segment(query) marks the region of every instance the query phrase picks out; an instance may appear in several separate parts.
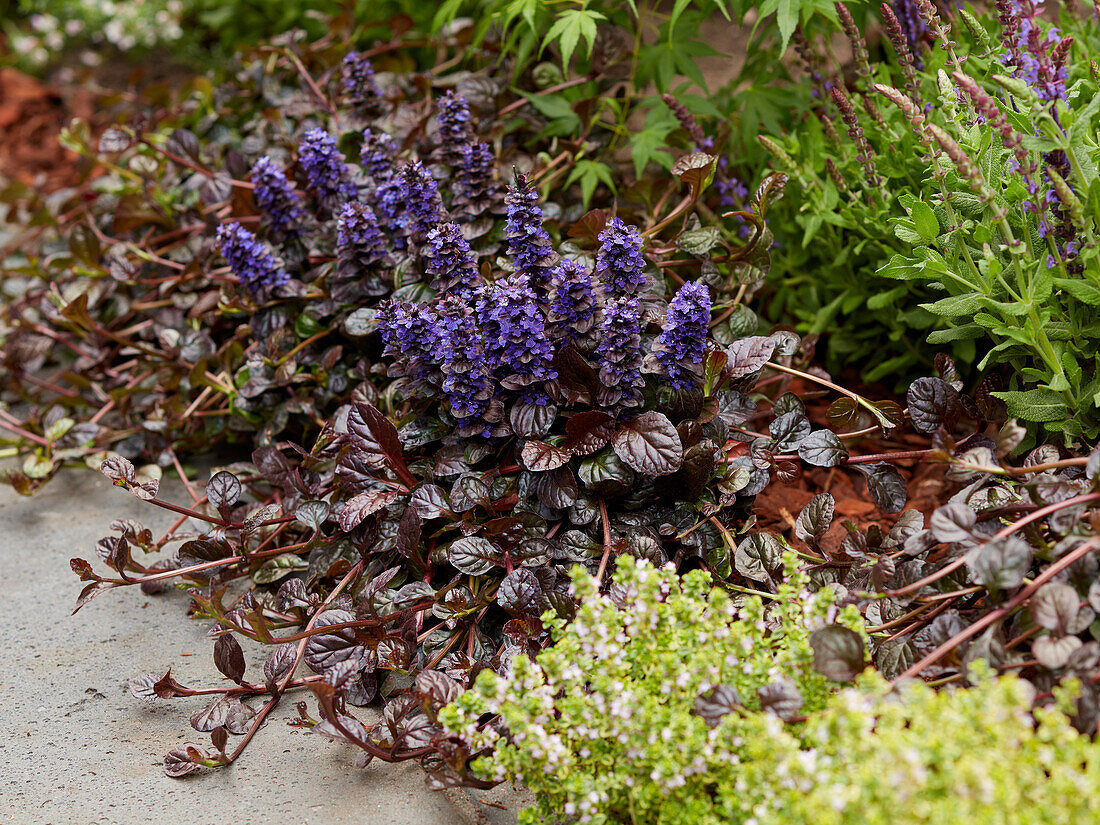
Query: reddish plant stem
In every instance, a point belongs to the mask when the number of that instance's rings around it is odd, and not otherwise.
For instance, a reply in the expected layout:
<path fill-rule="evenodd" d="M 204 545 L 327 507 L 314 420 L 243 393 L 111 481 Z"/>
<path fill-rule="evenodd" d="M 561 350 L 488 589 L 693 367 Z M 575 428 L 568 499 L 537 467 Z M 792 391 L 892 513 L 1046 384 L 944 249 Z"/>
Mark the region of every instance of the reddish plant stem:
<path fill-rule="evenodd" d="M 917 675 L 927 667 L 933 664 L 960 644 L 979 634 L 988 627 L 1008 616 L 1035 594 L 1043 585 L 1059 573 L 1100 546 L 1100 539 L 1094 538 L 1083 543 L 1044 570 L 1033 582 L 1018 593 L 1002 607 L 989 613 L 961 632 L 946 641 L 902 673 L 894 682 Z M 1100 494 L 1090 494 L 1099 497 Z"/>
<path fill-rule="evenodd" d="M 298 644 L 295 659 L 281 683 L 277 685 L 271 697 L 261 709 L 241 742 L 227 758 L 224 764 L 230 764 L 237 759 L 247 746 L 266 718 L 278 703 L 294 676 L 296 670 L 302 659 L 308 639 L 304 638 Z M 330 593 L 311 618 L 305 630 L 312 630 L 319 618 L 327 607 L 362 569 L 365 563 L 361 559 L 347 573 Z"/>
<path fill-rule="evenodd" d="M 536 96 L 543 96 L 588 82 L 593 78 L 588 75 L 549 87 L 538 92 Z M 529 104 L 530 100 L 526 98 L 522 98 L 504 107 L 497 112 L 497 118 L 502 117 Z"/>
<path fill-rule="evenodd" d="M 602 558 L 596 575 L 597 585 L 602 584 L 603 577 L 608 563 L 612 547 L 609 518 L 606 502 L 601 498 L 599 502 L 603 533 L 604 546 Z"/>

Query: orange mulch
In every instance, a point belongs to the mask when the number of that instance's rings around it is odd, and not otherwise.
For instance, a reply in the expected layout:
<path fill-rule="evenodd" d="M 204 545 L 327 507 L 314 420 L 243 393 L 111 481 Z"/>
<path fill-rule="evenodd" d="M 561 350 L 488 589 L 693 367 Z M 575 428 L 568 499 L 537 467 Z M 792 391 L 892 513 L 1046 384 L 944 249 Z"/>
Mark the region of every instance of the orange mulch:
<path fill-rule="evenodd" d="M 95 113 L 95 94 L 88 89 L 77 87 L 63 91 L 10 68 L 0 68 L 0 177 L 38 187 L 43 191 L 52 191 L 79 183 L 82 179 L 79 156 L 63 147 L 57 140 L 61 130 L 74 116 L 90 120 Z"/>

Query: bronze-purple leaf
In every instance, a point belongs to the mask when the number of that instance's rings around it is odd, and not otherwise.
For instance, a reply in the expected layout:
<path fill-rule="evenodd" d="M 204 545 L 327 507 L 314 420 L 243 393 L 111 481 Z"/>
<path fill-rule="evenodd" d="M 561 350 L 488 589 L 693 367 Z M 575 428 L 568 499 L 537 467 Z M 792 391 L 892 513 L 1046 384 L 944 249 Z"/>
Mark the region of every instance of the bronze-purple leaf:
<path fill-rule="evenodd" d="M 566 439 L 560 446 L 574 455 L 589 455 L 598 451 L 609 441 L 615 431 L 615 419 L 604 411 L 594 410 L 581 412 L 571 417 L 566 423 Z"/>
<path fill-rule="evenodd" d="M 521 451 L 521 460 L 528 469 L 535 472 L 543 472 L 553 470 L 565 464 L 571 456 L 570 452 L 564 449 L 542 441 L 530 440 L 525 443 Z"/>
<path fill-rule="evenodd" d="M 75 606 L 72 612 L 73 615 L 96 596 L 108 589 L 118 586 L 117 584 L 106 581 L 96 581 L 89 584 L 83 589 L 79 595 Z"/>
<path fill-rule="evenodd" d="M 868 490 L 876 504 L 885 512 L 891 513 L 900 512 L 906 503 L 907 497 L 907 487 L 905 481 L 896 468 L 883 462 L 867 464 L 852 465 L 863 474 L 867 483 Z"/>
<path fill-rule="evenodd" d="M 664 476 L 677 471 L 683 462 L 683 451 L 679 435 L 674 425 L 661 413 L 649 410 L 623 424 L 612 437 L 612 445 L 615 452 L 622 461 L 637 472 L 650 477 Z"/>
<path fill-rule="evenodd" d="M 352 530 L 370 515 L 386 507 L 398 498 L 401 492 L 394 489 L 380 489 L 358 494 L 348 501 L 340 513 L 338 519 L 341 530 L 348 532 Z"/>
<path fill-rule="evenodd" d="M 218 637 L 214 645 L 214 662 L 219 671 L 232 680 L 239 683 L 242 679 L 246 668 L 243 651 L 240 645 L 232 635 L 227 634 Z"/>
<path fill-rule="evenodd" d="M 916 430 L 928 434 L 935 432 L 940 426 L 950 429 L 954 424 L 960 414 L 959 395 L 955 388 L 941 378 L 922 377 L 913 382 L 908 389 L 906 397 L 910 420 Z"/>
<path fill-rule="evenodd" d="M 192 751 L 199 751 L 194 745 L 187 744 L 171 748 L 164 758 L 164 772 L 168 777 L 175 778 L 181 777 L 194 771 L 200 766 L 192 757 Z"/>
<path fill-rule="evenodd" d="M 220 471 L 211 478 L 206 487 L 207 498 L 212 505 L 217 508 L 224 518 L 240 497 L 242 492 L 242 486 L 237 476 L 226 471 Z"/>
<path fill-rule="evenodd" d="M 734 341 L 726 350 L 728 357 L 726 371 L 730 378 L 740 378 L 755 372 L 760 369 L 768 362 L 775 350 L 777 343 L 773 337 L 753 336 Z"/>
<path fill-rule="evenodd" d="M 704 720 L 708 727 L 713 728 L 717 726 L 723 718 L 740 705 L 739 697 L 735 688 L 728 685 L 717 685 L 705 693 L 699 695 L 694 702 L 694 712 Z"/>
<path fill-rule="evenodd" d="M 858 633 L 841 625 L 830 625 L 811 632 L 810 642 L 814 655 L 813 665 L 815 670 L 830 680 L 838 682 L 850 682 L 863 671 L 865 658 L 863 641 Z"/>

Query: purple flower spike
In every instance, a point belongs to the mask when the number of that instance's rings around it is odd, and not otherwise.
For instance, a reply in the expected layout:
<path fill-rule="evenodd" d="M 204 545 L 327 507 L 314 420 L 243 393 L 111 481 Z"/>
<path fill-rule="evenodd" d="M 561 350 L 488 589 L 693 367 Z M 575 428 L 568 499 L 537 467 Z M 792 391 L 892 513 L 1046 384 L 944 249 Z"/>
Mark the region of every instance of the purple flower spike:
<path fill-rule="evenodd" d="M 604 390 L 601 400 L 607 407 L 619 404 L 634 406 L 639 402 L 638 388 L 645 384 L 641 376 L 642 355 L 640 302 L 637 297 L 626 296 L 609 300 L 604 304 L 596 355 L 600 379 Z"/>
<path fill-rule="evenodd" d="M 358 267 L 367 267 L 377 263 L 385 257 L 385 245 L 374 211 L 367 205 L 358 201 L 348 201 L 341 209 L 337 223 L 337 255 L 340 262 Z"/>
<path fill-rule="evenodd" d="M 419 160 L 402 167 L 399 177 L 409 218 L 408 227 L 409 234 L 425 234 L 440 222 L 442 215 L 442 206 L 436 182 Z"/>
<path fill-rule="evenodd" d="M 441 345 L 437 314 L 431 305 L 422 303 L 410 304 L 390 299 L 379 306 L 376 317 L 384 347 L 384 355 L 395 356 L 399 368 L 398 373 L 420 381 L 427 378 L 438 363 Z"/>
<path fill-rule="evenodd" d="M 266 289 L 274 288 L 287 282 L 290 278 L 281 265 L 264 244 L 259 241 L 254 234 L 238 223 L 231 223 L 220 226 L 217 235 L 217 243 L 221 253 L 238 279 L 250 289 L 254 294 Z"/>
<path fill-rule="evenodd" d="M 458 225 L 450 221 L 440 225 L 429 231 L 426 239 L 428 264 L 427 269 L 429 274 L 433 276 L 432 287 L 437 293 L 450 294 L 470 301 L 476 294 L 478 281 L 478 272 L 476 258 L 472 252 Z"/>
<path fill-rule="evenodd" d="M 571 259 L 562 258 L 555 267 L 552 278 L 550 305 L 548 320 L 554 327 L 556 335 L 567 342 L 589 331 L 593 325 L 595 313 L 595 304 L 590 273 Z"/>
<path fill-rule="evenodd" d="M 376 108 L 382 102 L 382 93 L 375 80 L 373 67 L 370 61 L 353 50 L 345 56 L 342 66 L 343 76 L 343 87 L 345 95 L 350 102 L 356 107 Z"/>
<path fill-rule="evenodd" d="M 495 168 L 495 159 L 490 144 L 483 142 L 464 145 L 459 163 L 455 189 L 458 196 L 467 201 L 475 201 L 489 199 L 499 195 L 493 181 L 493 175 Z"/>
<path fill-rule="evenodd" d="M 510 187 L 506 198 L 507 208 L 506 236 L 508 254 L 517 271 L 527 274 L 533 287 L 539 295 L 544 294 L 549 286 L 550 272 L 550 260 L 553 254 L 549 236 L 542 226 L 543 215 L 538 203 L 538 194 L 530 185 L 525 176 L 516 172 L 514 185 Z"/>
<path fill-rule="evenodd" d="M 672 386 L 678 389 L 687 389 L 699 380 L 710 319 L 711 301 L 708 289 L 701 281 L 683 285 L 671 302 L 664 329 L 656 341 L 656 358 L 667 375 Z"/>
<path fill-rule="evenodd" d="M 644 268 L 645 262 L 641 252 L 643 241 L 637 229 L 627 225 L 619 218 L 611 218 L 602 232 L 598 235 L 601 245 L 597 255 L 596 270 L 603 277 L 604 293 L 608 298 L 634 296 L 645 282 Z"/>
<path fill-rule="evenodd" d="M 395 172 L 394 159 L 397 153 L 396 143 L 392 137 L 384 132 L 374 131 L 368 127 L 363 130 L 363 139 L 360 155 L 360 164 L 370 176 L 376 186 L 393 177 Z"/>
<path fill-rule="evenodd" d="M 491 407 L 494 385 L 482 342 L 473 314 L 467 303 L 453 296 L 448 296 L 438 303 L 436 327 L 438 331 L 443 379 L 442 388 L 459 426 L 458 435 L 489 434 L 489 428 L 484 417 Z"/>
<path fill-rule="evenodd" d="M 290 184 L 283 169 L 268 156 L 263 156 L 257 160 L 251 171 L 251 179 L 255 186 L 253 194 L 257 204 L 265 214 L 267 226 L 272 234 L 278 238 L 291 233 L 297 226 L 305 214 L 301 206 L 301 200 Z"/>
<path fill-rule="evenodd" d="M 478 316 L 485 339 L 485 350 L 490 363 L 502 377 L 501 384 L 508 389 L 523 389 L 556 377 L 552 365 L 554 351 L 546 332 L 545 318 L 539 308 L 536 295 L 527 276 L 519 271 L 483 291 L 478 302 Z M 546 396 L 540 388 L 532 387 L 524 396 L 524 400 L 544 404 Z"/>
<path fill-rule="evenodd" d="M 466 99 L 449 90 L 438 101 L 437 121 L 440 129 L 441 148 L 444 161 L 453 167 L 461 162 L 463 148 L 469 144 L 473 135 L 473 124 L 469 105 Z"/>
<path fill-rule="evenodd" d="M 344 157 L 337 147 L 337 141 L 331 134 L 320 128 L 313 128 L 306 132 L 299 149 L 299 160 L 304 170 L 309 183 L 324 208 L 334 211 L 343 201 L 356 198 L 358 191 Z"/>

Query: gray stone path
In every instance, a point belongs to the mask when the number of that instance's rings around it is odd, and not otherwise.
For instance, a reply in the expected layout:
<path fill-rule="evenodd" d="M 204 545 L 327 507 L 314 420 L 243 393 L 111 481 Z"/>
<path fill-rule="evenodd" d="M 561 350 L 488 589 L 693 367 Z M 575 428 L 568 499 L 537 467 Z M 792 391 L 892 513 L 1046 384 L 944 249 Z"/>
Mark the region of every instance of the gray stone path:
<path fill-rule="evenodd" d="M 235 765 L 174 780 L 162 774 L 162 757 L 170 747 L 188 741 L 207 746 L 209 738 L 190 729 L 188 716 L 203 705 L 200 697 L 147 705 L 129 696 L 126 680 L 135 675 L 171 668 L 182 684 L 211 687 L 222 681 L 212 662 L 205 624 L 186 619 L 184 595 L 174 592 L 147 598 L 135 587 L 101 594 L 73 618 L 69 615 L 81 586 L 67 564 L 72 556 L 92 557 L 95 540 L 107 534 L 112 518 L 137 518 L 156 532 L 171 524 L 171 514 L 138 500 L 89 471 L 71 471 L 56 479 L 33 498 L 22 498 L 0 486 L 0 607 L 6 627 L 0 651 L 0 822 L 26 825 L 120 825 L 173 822 L 182 825 L 230 825 L 265 822 L 314 824 L 449 825 L 513 823 L 526 797 L 506 786 L 476 797 L 460 792 L 428 792 L 420 769 L 416 764 L 386 765 L 374 762 L 365 771 L 354 768 L 354 749 L 287 726 L 295 702 L 284 700 Z M 166 484 L 161 497 L 184 502 L 180 489 Z"/>

